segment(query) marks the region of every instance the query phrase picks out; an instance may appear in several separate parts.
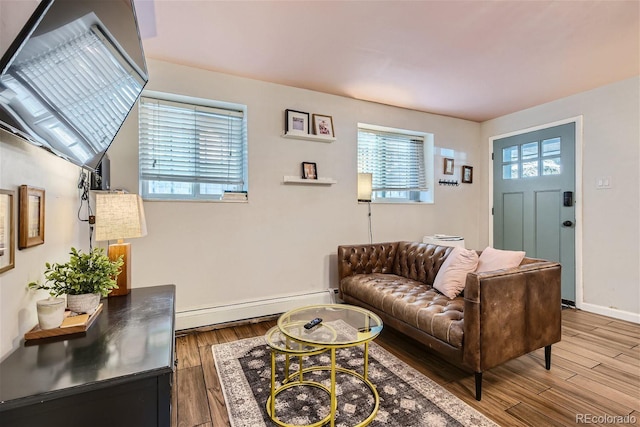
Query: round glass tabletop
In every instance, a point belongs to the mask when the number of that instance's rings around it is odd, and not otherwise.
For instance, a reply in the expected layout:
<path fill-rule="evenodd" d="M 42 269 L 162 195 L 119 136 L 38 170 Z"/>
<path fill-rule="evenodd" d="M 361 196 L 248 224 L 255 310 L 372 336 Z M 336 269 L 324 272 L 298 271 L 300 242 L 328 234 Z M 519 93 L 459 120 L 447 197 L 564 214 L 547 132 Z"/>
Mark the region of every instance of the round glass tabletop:
<path fill-rule="evenodd" d="M 273 349 L 282 353 L 293 355 L 299 354 L 304 355 L 309 355 L 320 350 L 320 352 L 325 351 L 323 348 L 313 345 L 303 343 L 293 340 L 282 333 L 278 326 L 273 326 L 265 335 L 265 339 L 268 345 Z"/>
<path fill-rule="evenodd" d="M 285 313 L 278 318 L 278 327 L 283 334 L 294 340 L 312 345 L 329 347 L 338 346 L 349 346 L 370 341 L 379 335 L 383 328 L 383 322 L 377 315 L 368 310 L 355 306 L 343 304 L 327 304 L 301 307 Z M 316 319 L 321 319 L 317 324 L 312 321 Z"/>

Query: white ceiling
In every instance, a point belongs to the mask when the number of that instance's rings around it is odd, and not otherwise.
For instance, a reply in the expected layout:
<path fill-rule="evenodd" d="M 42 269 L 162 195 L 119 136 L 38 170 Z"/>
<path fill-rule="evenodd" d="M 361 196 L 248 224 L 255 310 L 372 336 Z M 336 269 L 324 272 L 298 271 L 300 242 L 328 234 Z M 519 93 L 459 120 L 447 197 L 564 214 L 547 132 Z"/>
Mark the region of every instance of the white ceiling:
<path fill-rule="evenodd" d="M 640 1 L 482 1 L 242 1 L 136 0 L 146 56 L 190 66 L 302 88 L 477 121 L 483 121 L 640 74 Z"/>

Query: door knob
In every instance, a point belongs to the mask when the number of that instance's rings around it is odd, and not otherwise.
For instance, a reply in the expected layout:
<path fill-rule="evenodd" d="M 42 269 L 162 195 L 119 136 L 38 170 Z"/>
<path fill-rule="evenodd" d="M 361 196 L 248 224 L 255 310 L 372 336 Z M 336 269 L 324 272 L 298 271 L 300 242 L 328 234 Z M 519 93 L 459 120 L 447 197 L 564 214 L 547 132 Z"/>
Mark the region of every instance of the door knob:
<path fill-rule="evenodd" d="M 566 227 L 570 227 L 573 226 L 573 222 L 568 220 L 565 221 L 561 224 Z"/>

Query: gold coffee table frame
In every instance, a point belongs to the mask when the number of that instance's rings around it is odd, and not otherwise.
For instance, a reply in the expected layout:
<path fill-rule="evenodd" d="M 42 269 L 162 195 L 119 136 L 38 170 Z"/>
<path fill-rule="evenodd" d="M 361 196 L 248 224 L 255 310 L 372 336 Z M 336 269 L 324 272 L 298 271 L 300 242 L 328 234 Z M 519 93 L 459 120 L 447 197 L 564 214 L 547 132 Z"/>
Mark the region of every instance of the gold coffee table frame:
<path fill-rule="evenodd" d="M 271 393 L 266 403 L 266 409 L 268 414 L 274 423 L 284 427 L 294 427 L 294 425 L 288 424 L 282 421 L 277 417 L 275 407 L 275 400 L 277 395 L 287 389 L 296 386 L 304 385 L 318 388 L 325 391 L 330 395 L 330 390 L 322 384 L 312 381 L 304 380 L 304 374 L 313 369 L 311 368 L 303 369 L 303 357 L 324 353 L 328 349 L 320 347 L 310 346 L 294 341 L 283 335 L 278 327 L 274 326 L 265 334 L 265 339 L 267 343 L 271 348 Z M 276 388 L 276 358 L 277 354 L 283 354 L 285 357 L 284 378 L 280 387 Z M 290 356 L 297 356 L 299 360 L 299 365 L 300 369 L 296 372 L 290 375 Z M 331 416 L 330 412 L 326 417 L 315 423 L 306 425 L 305 427 L 318 427 L 327 423 Z M 294 379 L 298 377 L 297 381 Z"/>
<path fill-rule="evenodd" d="M 266 334 L 266 339 L 272 350 L 271 359 L 271 396 L 267 402 L 267 411 L 272 420 L 277 424 L 284 427 L 298 427 L 281 421 L 275 415 L 275 397 L 284 390 L 297 385 L 307 385 L 327 391 L 330 397 L 330 412 L 327 417 L 306 427 L 317 427 L 329 422 L 331 427 L 335 427 L 335 418 L 338 406 L 336 390 L 336 373 L 339 372 L 359 378 L 370 390 L 374 398 L 374 408 L 367 418 L 353 427 L 363 427 L 371 423 L 379 410 L 380 399 L 376 387 L 368 378 L 369 364 L 368 355 L 369 343 L 378 336 L 383 327 L 382 321 L 377 315 L 363 308 L 344 304 L 329 304 L 302 307 L 285 313 L 278 319 L 277 330 L 286 340 L 274 340 L 277 328 L 273 328 Z M 351 369 L 336 366 L 336 349 L 358 346 L 364 344 L 363 359 L 363 374 Z M 315 366 L 303 368 L 302 357 L 323 353 L 327 351 L 331 352 L 331 366 Z M 330 387 L 328 390 L 324 385 L 303 379 L 305 373 L 320 370 L 330 371 Z M 285 377 L 281 386 L 275 389 L 275 359 L 277 353 L 285 354 Z M 299 371 L 289 375 L 289 358 L 292 354 L 299 357 Z M 330 322 L 341 320 L 351 327 L 341 335 L 333 327 Z M 310 330 L 305 329 L 303 325 L 316 317 L 321 317 L 324 321 Z M 297 382 L 292 380 L 298 376 Z"/>

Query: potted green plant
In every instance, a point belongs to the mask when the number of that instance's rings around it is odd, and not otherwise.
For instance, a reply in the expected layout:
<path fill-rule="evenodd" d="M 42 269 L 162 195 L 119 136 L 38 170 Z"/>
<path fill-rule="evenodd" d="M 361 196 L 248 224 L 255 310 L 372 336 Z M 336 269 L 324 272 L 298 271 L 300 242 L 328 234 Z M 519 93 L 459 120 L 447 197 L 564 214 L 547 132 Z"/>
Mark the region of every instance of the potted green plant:
<path fill-rule="evenodd" d="M 55 297 L 65 294 L 67 295 L 67 308 L 77 313 L 87 313 L 92 314 L 98 306 L 101 297 L 106 297 L 112 289 L 118 289 L 117 283 L 115 279 L 120 272 L 123 262 L 121 257 L 114 261 L 110 260 L 102 248 L 96 248 L 88 253 L 84 253 L 72 247 L 69 262 L 63 263 L 45 264 L 46 268 L 44 275 L 46 280 L 44 284 L 37 282 L 28 283 L 29 288 L 36 289 L 47 289 L 50 295 Z"/>

